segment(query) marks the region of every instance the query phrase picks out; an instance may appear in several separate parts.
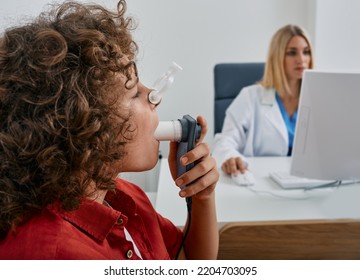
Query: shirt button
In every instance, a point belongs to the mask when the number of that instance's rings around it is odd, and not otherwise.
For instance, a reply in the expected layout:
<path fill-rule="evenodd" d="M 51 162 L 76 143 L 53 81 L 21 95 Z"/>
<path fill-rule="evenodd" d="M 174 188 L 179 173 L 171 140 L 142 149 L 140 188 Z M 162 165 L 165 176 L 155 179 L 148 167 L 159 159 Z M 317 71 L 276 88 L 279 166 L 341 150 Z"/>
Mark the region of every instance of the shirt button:
<path fill-rule="evenodd" d="M 118 225 L 124 224 L 123 223 L 123 219 L 121 218 L 119 218 L 116 223 Z"/>
<path fill-rule="evenodd" d="M 133 254 L 133 251 L 132 250 L 128 250 L 126 254 L 127 258 L 130 258 L 128 259 L 132 258 Z"/>

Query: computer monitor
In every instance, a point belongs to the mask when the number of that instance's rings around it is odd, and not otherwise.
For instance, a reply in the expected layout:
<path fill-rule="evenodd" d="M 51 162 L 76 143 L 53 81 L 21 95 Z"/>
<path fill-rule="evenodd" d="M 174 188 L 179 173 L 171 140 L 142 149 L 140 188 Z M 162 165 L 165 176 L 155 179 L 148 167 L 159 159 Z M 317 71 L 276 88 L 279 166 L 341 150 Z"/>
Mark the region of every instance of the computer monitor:
<path fill-rule="evenodd" d="M 325 180 L 351 180 L 360 178 L 360 72 L 352 73 L 346 72 L 329 72 L 313 70 L 306 70 L 304 74 L 302 82 L 299 105 L 298 117 L 295 134 L 293 152 L 291 162 L 290 174 L 301 177 Z"/>

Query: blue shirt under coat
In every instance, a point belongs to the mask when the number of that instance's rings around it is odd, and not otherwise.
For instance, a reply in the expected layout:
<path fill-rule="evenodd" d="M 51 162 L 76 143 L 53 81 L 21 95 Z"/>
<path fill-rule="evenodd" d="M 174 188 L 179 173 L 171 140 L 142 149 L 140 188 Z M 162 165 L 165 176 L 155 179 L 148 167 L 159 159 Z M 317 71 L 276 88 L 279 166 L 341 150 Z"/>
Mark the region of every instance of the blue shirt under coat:
<path fill-rule="evenodd" d="M 296 111 L 291 115 L 293 116 L 289 116 L 278 94 L 276 94 L 276 100 L 280 109 L 281 113 L 287 128 L 289 141 L 288 154 L 288 156 L 290 156 L 292 152 L 294 138 L 296 122 L 297 118 L 297 111 Z"/>

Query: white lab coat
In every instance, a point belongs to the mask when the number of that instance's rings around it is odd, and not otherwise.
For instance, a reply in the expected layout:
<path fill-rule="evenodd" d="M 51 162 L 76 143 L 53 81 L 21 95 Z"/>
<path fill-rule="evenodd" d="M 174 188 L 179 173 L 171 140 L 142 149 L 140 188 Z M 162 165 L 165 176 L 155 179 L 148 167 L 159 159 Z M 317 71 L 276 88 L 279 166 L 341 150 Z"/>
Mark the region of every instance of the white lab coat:
<path fill-rule="evenodd" d="M 246 157 L 261 156 L 286 156 L 288 152 L 288 132 L 279 107 L 276 101 L 274 89 L 266 89 L 260 85 L 253 85 L 243 88 L 227 109 L 222 132 L 215 135 L 212 154 L 217 161 L 219 168 L 224 161 L 231 157 L 242 157 L 246 162 Z"/>

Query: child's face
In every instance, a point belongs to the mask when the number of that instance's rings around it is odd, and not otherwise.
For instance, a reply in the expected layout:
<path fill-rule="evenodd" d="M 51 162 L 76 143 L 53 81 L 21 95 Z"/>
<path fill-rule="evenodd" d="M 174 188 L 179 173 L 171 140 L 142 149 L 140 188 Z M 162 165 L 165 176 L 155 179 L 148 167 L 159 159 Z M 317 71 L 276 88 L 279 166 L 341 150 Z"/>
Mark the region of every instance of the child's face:
<path fill-rule="evenodd" d="M 158 125 L 159 121 L 156 109 L 156 105 L 151 104 L 148 99 L 148 95 L 151 90 L 139 82 L 134 87 L 126 91 L 123 101 L 125 106 L 129 108 L 132 113 L 131 124 L 132 122 L 132 127 L 136 127 L 136 131 L 133 135 L 133 140 L 126 144 L 125 148 L 126 154 L 122 162 L 121 172 L 139 171 L 143 171 L 151 169 L 155 166 L 158 160 L 159 141 L 154 138 L 154 133 Z"/>

